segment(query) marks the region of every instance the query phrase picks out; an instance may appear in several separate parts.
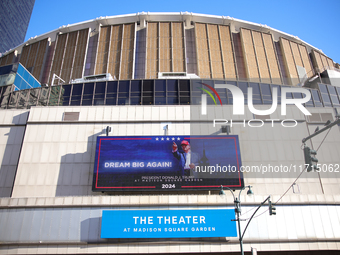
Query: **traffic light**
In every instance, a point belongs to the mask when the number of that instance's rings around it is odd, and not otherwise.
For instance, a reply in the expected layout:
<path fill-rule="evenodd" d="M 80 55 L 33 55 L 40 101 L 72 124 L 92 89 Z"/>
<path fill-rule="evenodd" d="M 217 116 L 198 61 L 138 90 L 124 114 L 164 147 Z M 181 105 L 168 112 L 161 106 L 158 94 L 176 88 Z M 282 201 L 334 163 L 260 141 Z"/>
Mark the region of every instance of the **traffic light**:
<path fill-rule="evenodd" d="M 269 200 L 269 215 L 276 215 L 276 208 L 274 204 Z"/>
<path fill-rule="evenodd" d="M 304 149 L 305 164 L 307 165 L 307 172 L 309 172 L 313 170 L 318 170 L 319 168 L 314 164 L 318 162 L 318 159 L 315 158 L 315 156 L 317 153 L 316 151 L 309 148 L 310 147 L 305 146 Z"/>

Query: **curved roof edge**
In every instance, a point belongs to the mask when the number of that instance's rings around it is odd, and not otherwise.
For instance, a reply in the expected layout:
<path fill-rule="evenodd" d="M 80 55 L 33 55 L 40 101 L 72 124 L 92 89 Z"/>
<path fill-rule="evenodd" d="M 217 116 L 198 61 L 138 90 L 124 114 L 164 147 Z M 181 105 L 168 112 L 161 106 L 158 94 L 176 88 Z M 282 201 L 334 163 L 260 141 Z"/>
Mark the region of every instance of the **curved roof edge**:
<path fill-rule="evenodd" d="M 324 54 L 322 50 L 317 48 L 302 40 L 299 37 L 292 35 L 262 24 L 247 21 L 227 16 L 223 16 L 203 14 L 194 13 L 185 11 L 187 12 L 141 12 L 130 14 L 100 17 L 94 19 L 72 24 L 64 25 L 56 29 L 34 37 L 29 38 L 28 40 L 3 54 L 4 56 L 16 50 L 21 51 L 21 48 L 26 44 L 35 42 L 46 38 L 51 37 L 53 42 L 57 32 L 65 33 L 79 30 L 89 28 L 93 29 L 98 26 L 103 25 L 108 25 L 126 23 L 130 23 L 144 20 L 149 21 L 185 21 L 187 20 L 197 22 L 218 24 L 225 25 L 232 25 L 237 28 L 242 27 L 260 31 L 270 33 L 277 37 L 282 36 L 298 43 L 302 43 L 309 47 L 318 51 Z"/>

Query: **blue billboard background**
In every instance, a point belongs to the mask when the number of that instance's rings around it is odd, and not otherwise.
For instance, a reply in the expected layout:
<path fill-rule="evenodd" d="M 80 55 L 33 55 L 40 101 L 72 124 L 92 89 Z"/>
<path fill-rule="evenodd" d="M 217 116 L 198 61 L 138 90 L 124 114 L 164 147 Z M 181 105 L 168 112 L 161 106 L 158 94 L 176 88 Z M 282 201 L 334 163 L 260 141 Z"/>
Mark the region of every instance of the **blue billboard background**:
<path fill-rule="evenodd" d="M 232 187 L 236 189 L 243 187 L 243 177 L 240 171 L 241 163 L 241 159 L 239 147 L 238 136 L 140 136 L 118 137 L 97 137 L 96 154 L 94 169 L 93 190 L 98 191 L 133 190 L 172 190 L 195 189 L 211 189 L 220 187 L 220 185 Z M 190 153 L 190 158 L 194 167 L 190 169 L 186 166 L 184 157 L 176 156 L 173 150 L 173 144 L 177 144 L 178 154 L 185 155 L 181 145 L 183 140 L 187 141 L 191 148 Z"/>
<path fill-rule="evenodd" d="M 101 238 L 189 238 L 212 237 L 237 237 L 236 225 L 236 221 L 231 221 L 235 219 L 235 214 L 233 209 L 216 209 L 214 210 L 115 210 L 104 210 L 102 213 Z"/>

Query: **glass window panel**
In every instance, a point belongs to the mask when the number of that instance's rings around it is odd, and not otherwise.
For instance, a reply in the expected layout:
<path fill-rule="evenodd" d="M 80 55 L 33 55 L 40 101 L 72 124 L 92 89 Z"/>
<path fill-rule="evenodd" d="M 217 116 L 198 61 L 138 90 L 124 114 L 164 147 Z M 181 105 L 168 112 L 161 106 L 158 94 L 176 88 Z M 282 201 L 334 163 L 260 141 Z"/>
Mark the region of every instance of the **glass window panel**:
<path fill-rule="evenodd" d="M 130 82 L 128 81 L 119 81 L 119 93 L 127 93 L 129 92 L 129 88 Z"/>
<path fill-rule="evenodd" d="M 191 105 L 200 105 L 201 103 L 201 97 L 191 97 Z"/>
<path fill-rule="evenodd" d="M 334 95 L 331 95 L 331 99 L 333 106 L 339 106 L 340 105 L 338 97 Z"/>
<path fill-rule="evenodd" d="M 190 92 L 180 92 L 180 96 L 183 97 L 183 96 L 190 97 Z"/>
<path fill-rule="evenodd" d="M 178 80 L 176 80 L 168 79 L 167 82 L 167 91 L 178 92 Z"/>
<path fill-rule="evenodd" d="M 191 80 L 191 91 L 193 94 L 191 95 L 195 95 L 195 92 L 198 92 L 196 93 L 202 94 L 202 90 L 201 89 L 199 89 L 203 87 L 202 82 L 203 81 L 199 80 L 193 79 L 195 80 Z"/>
<path fill-rule="evenodd" d="M 81 105 L 92 105 L 92 100 L 85 99 L 85 101 L 83 98 Z M 78 103 L 79 102 L 79 104 L 73 104 L 75 105 L 79 105 L 80 103 L 80 101 L 76 101 Z M 71 105 L 73 105 L 72 102 L 74 101 L 71 101 Z"/>
<path fill-rule="evenodd" d="M 190 97 L 181 97 L 180 100 L 180 104 L 183 105 L 189 105 L 190 103 Z"/>
<path fill-rule="evenodd" d="M 83 98 L 83 100 L 92 100 L 93 96 L 94 95 L 85 95 L 84 93 Z M 79 100 L 80 98 L 80 96 L 75 96 L 77 97 L 72 97 L 72 100 Z"/>
<path fill-rule="evenodd" d="M 18 99 L 17 108 L 25 108 L 27 103 L 27 99 L 29 92 L 28 94 L 28 90 L 21 90 L 20 92 L 19 90 Z"/>
<path fill-rule="evenodd" d="M 180 91 L 188 91 L 189 93 L 190 89 L 190 81 L 188 80 L 179 80 L 179 83 Z"/>
<path fill-rule="evenodd" d="M 40 88 L 36 89 L 30 89 L 29 91 L 29 95 L 28 106 L 33 106 L 37 105 L 38 97 L 40 89 Z"/>
<path fill-rule="evenodd" d="M 95 90 L 95 94 L 105 94 L 106 84 L 106 82 L 98 82 L 97 84 L 96 82 Z"/>
<path fill-rule="evenodd" d="M 158 97 L 164 97 L 165 99 L 166 93 L 164 92 L 155 92 L 155 96 Z"/>
<path fill-rule="evenodd" d="M 105 98 L 105 94 L 95 94 L 94 97 L 96 99 L 104 99 Z"/>
<path fill-rule="evenodd" d="M 336 88 L 338 96 L 340 99 L 340 87 L 338 87 Z"/>
<path fill-rule="evenodd" d="M 166 91 L 166 80 L 155 80 L 155 91 Z"/>
<path fill-rule="evenodd" d="M 141 81 L 131 81 L 131 92 L 140 92 L 141 90 Z"/>
<path fill-rule="evenodd" d="M 178 98 L 176 97 L 168 97 L 167 100 L 167 104 L 170 105 L 178 105 Z"/>
<path fill-rule="evenodd" d="M 62 97 L 61 96 L 59 105 L 66 106 L 68 106 L 69 105 L 70 97 Z"/>
<path fill-rule="evenodd" d="M 111 93 L 117 93 L 118 82 L 116 81 L 110 81 L 109 83 L 108 81 L 107 88 L 107 93 L 113 94 Z"/>
<path fill-rule="evenodd" d="M 101 99 L 94 99 L 94 101 L 93 105 L 104 105 L 104 101 L 105 103 L 104 98 L 99 98 Z"/>
<path fill-rule="evenodd" d="M 318 86 L 319 84 L 319 89 L 321 93 L 328 93 L 326 86 L 324 84 L 320 84 L 319 82 Z"/>
<path fill-rule="evenodd" d="M 264 105 L 265 104 L 272 104 L 272 93 L 270 87 L 270 85 L 268 84 L 260 84 L 261 92 Z"/>
<path fill-rule="evenodd" d="M 80 105 L 80 99 L 78 100 L 71 100 L 70 106 L 71 105 L 73 106 Z M 86 105 L 84 103 L 84 99 L 82 105 Z"/>
<path fill-rule="evenodd" d="M 227 89 L 225 88 L 215 88 L 216 91 L 220 97 L 221 100 L 223 105 L 224 105 L 228 104 Z M 215 81 L 215 87 L 216 85 L 217 84 L 229 84 L 227 81 Z M 234 85 L 232 84 L 230 84 L 230 85 Z"/>
<path fill-rule="evenodd" d="M 144 97 L 143 95 L 142 104 L 145 105 L 152 105 L 153 103 L 153 97 Z"/>
<path fill-rule="evenodd" d="M 330 95 L 337 95 L 335 87 L 331 86 L 332 85 L 328 85 L 327 87 Z"/>
<path fill-rule="evenodd" d="M 238 86 L 242 91 L 244 95 L 245 104 L 247 104 L 248 100 L 248 83 L 246 82 L 238 82 Z M 231 92 L 228 89 L 228 99 L 230 100 L 228 100 L 231 105 L 233 102 L 233 100 Z"/>
<path fill-rule="evenodd" d="M 252 101 L 253 99 L 253 104 L 262 104 L 262 102 L 260 92 L 259 84 L 257 83 L 249 83 L 250 86 L 253 90 L 253 96 Z"/>
<path fill-rule="evenodd" d="M 73 85 L 72 94 L 72 98 L 73 96 L 77 96 L 81 97 L 83 88 L 83 84 L 75 84 Z"/>
<path fill-rule="evenodd" d="M 323 106 L 320 95 L 319 96 L 319 91 L 314 89 L 312 90 L 311 90 L 314 103 L 316 107 L 321 107 Z"/>
<path fill-rule="evenodd" d="M 130 104 L 133 105 L 140 105 L 141 104 L 141 100 L 140 97 L 131 97 L 130 100 Z"/>
<path fill-rule="evenodd" d="M 71 86 L 73 85 L 64 85 L 63 87 L 62 85 L 62 89 L 60 99 L 60 104 L 64 106 L 68 106 L 69 105 L 70 97 L 70 92 L 72 87 Z"/>
<path fill-rule="evenodd" d="M 94 83 L 85 83 L 84 86 L 84 95 L 93 95 L 94 89 Z"/>
<path fill-rule="evenodd" d="M 62 88 L 61 95 L 65 97 L 69 97 L 71 93 L 71 91 L 72 85 L 63 85 Z"/>
<path fill-rule="evenodd" d="M 321 92 L 322 101 L 323 99 L 324 106 L 330 107 L 332 106 L 330 98 L 328 94 L 322 93 Z"/>
<path fill-rule="evenodd" d="M 62 105 L 63 97 L 63 93 L 62 93 L 64 89 L 62 86 L 55 86 L 51 87 L 48 103 L 48 105 L 52 106 L 61 105 Z M 61 93 L 61 97 L 60 102 L 58 105 L 59 100 L 59 96 Z M 68 97 L 69 99 L 69 96 Z"/>
<path fill-rule="evenodd" d="M 170 96 L 176 96 L 177 98 L 178 93 L 176 92 L 168 92 L 167 95 Z"/>
<path fill-rule="evenodd" d="M 293 98 L 303 98 L 303 95 L 300 93 L 293 93 Z"/>
<path fill-rule="evenodd" d="M 18 98 L 20 91 L 15 91 L 17 92 L 13 92 L 10 97 L 9 103 L 8 107 L 9 105 L 9 108 L 13 108 L 16 107 L 17 101 L 18 103 Z"/>
<path fill-rule="evenodd" d="M 47 100 L 48 98 L 50 87 L 42 87 L 40 93 L 39 98 L 39 102 L 40 100 L 44 101 L 42 100 Z"/>
<path fill-rule="evenodd" d="M 118 98 L 118 105 L 128 105 L 129 103 L 129 99 L 127 98 Z"/>
<path fill-rule="evenodd" d="M 153 93 L 154 89 L 154 81 L 152 80 L 144 80 L 143 83 L 143 97 L 145 94 L 145 92 Z"/>
<path fill-rule="evenodd" d="M 131 97 L 140 97 L 141 95 L 141 81 L 131 81 Z"/>
<path fill-rule="evenodd" d="M 305 102 L 305 105 L 310 107 L 314 107 L 313 99 L 312 95 L 310 99 L 306 104 Z M 311 90 L 309 89 L 308 89 L 310 92 L 312 94 Z"/>
<path fill-rule="evenodd" d="M 116 105 L 116 99 L 117 101 L 116 97 L 111 97 L 113 98 L 106 98 L 106 103 L 104 104 L 109 105 Z"/>
<path fill-rule="evenodd" d="M 281 104 L 281 86 L 277 85 L 271 85 L 272 89 L 273 92 L 275 87 L 277 90 L 277 98 L 278 104 Z"/>
<path fill-rule="evenodd" d="M 166 100 L 165 96 L 163 97 L 157 97 L 156 95 L 155 100 L 155 105 L 166 105 Z"/>

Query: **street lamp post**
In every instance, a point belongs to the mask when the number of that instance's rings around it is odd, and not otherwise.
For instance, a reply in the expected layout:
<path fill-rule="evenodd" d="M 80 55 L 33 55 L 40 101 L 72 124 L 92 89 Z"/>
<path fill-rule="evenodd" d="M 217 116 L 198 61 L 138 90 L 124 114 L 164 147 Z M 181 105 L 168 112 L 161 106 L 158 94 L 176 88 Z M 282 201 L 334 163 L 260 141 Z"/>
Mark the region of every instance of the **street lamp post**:
<path fill-rule="evenodd" d="M 243 246 L 243 237 L 248 226 L 253 217 L 262 205 L 269 199 L 270 199 L 270 196 L 269 196 L 260 204 L 251 217 L 248 222 L 242 234 L 241 232 L 241 228 L 240 221 L 243 219 L 240 219 L 241 210 L 240 205 L 240 196 L 242 191 L 246 188 L 248 188 L 247 195 L 253 195 L 253 191 L 251 189 L 252 186 L 244 186 L 239 192 L 238 197 L 236 196 L 235 195 L 233 190 L 228 187 L 224 187 L 227 189 L 232 193 L 234 200 L 235 211 L 236 215 L 236 219 L 232 221 L 237 221 L 238 223 L 238 230 L 240 246 L 241 251 L 241 255 L 244 255 Z M 225 195 L 222 184 L 221 187 L 219 194 L 221 195 Z"/>

